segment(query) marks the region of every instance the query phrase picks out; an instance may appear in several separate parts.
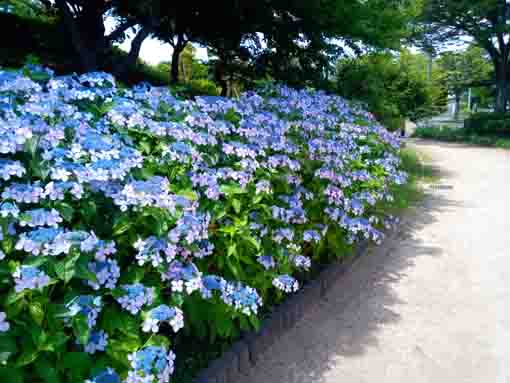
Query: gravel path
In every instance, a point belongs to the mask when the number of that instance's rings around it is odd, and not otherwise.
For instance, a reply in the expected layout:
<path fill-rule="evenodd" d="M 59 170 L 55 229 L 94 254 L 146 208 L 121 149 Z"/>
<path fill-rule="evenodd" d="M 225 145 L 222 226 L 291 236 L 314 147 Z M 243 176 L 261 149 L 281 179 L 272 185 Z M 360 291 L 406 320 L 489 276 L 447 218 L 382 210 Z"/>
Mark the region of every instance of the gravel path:
<path fill-rule="evenodd" d="M 404 219 L 403 229 L 393 238 L 356 263 L 352 273 L 333 287 L 326 303 L 322 303 L 266 353 L 257 368 L 241 383 L 369 383 L 421 382 L 446 383 L 510 383 L 510 151 L 468 147 L 460 145 L 420 142 L 415 143 L 442 171 L 441 184 L 452 185 L 452 189 L 431 189 L 425 201 Z"/>

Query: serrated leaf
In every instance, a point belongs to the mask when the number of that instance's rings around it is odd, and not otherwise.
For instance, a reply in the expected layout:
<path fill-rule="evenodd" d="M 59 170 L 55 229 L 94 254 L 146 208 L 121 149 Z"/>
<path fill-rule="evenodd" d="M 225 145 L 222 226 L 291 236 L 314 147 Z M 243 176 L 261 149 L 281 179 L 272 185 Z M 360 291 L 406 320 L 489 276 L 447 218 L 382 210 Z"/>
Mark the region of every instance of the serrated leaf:
<path fill-rule="evenodd" d="M 42 304 L 38 302 L 30 302 L 28 306 L 30 314 L 35 323 L 36 323 L 40 326 L 44 320 L 45 314 Z"/>

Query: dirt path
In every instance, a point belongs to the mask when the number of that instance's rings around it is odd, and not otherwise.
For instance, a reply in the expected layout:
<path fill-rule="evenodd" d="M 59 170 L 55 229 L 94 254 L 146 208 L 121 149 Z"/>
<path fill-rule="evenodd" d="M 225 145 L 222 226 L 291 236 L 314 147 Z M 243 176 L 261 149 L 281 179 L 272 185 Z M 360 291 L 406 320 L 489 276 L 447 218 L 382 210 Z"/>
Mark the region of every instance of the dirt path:
<path fill-rule="evenodd" d="M 425 201 L 405 219 L 402 231 L 373 252 L 373 256 L 364 257 L 356 265 L 352 273 L 333 288 L 326 303 L 321 303 L 317 310 L 302 321 L 275 346 L 267 352 L 255 371 L 241 383 L 398 383 L 402 382 L 463 383 L 510 383 L 510 151 L 418 142 L 418 147 L 432 158 L 435 164 L 441 168 L 444 176 L 440 183 L 451 185 L 452 189 L 431 190 Z"/>

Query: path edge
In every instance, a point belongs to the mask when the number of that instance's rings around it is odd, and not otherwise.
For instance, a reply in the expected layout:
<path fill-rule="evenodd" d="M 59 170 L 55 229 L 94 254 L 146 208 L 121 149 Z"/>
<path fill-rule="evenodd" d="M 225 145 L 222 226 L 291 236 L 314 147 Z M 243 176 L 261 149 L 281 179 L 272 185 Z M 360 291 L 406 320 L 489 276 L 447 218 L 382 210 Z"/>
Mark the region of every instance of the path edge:
<path fill-rule="evenodd" d="M 370 240 L 365 240 L 356 244 L 352 256 L 346 260 L 339 260 L 327 266 L 317 277 L 306 284 L 296 293 L 288 298 L 280 305 L 276 307 L 269 317 L 263 320 L 260 330 L 244 333 L 241 338 L 230 347 L 222 356 L 215 360 L 194 379 L 192 383 L 237 383 L 242 381 L 243 376 L 249 375 L 250 370 L 255 368 L 262 355 L 286 333 L 292 329 L 304 316 L 313 311 L 316 306 L 325 300 L 328 293 L 335 283 L 351 270 L 358 260 L 369 253 Z M 386 240 L 390 238 L 387 234 Z"/>

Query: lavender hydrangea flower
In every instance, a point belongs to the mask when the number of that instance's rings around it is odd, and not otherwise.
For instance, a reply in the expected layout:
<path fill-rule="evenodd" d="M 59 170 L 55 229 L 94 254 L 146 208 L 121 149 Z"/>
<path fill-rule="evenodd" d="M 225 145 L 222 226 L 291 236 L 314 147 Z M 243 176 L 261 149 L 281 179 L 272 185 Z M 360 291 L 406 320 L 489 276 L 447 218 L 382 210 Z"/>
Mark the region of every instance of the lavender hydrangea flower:
<path fill-rule="evenodd" d="M 304 232 L 303 236 L 303 240 L 306 242 L 312 242 L 319 243 L 321 239 L 321 235 L 315 230 L 308 230 Z"/>
<path fill-rule="evenodd" d="M 120 268 L 116 260 L 109 260 L 102 261 L 90 262 L 88 265 L 88 270 L 95 274 L 96 278 L 96 281 L 87 281 L 87 284 L 91 286 L 95 290 L 99 290 L 103 286 L 108 289 L 114 289 L 120 276 Z"/>
<path fill-rule="evenodd" d="M 38 289 L 40 290 L 47 286 L 51 281 L 48 275 L 36 267 L 30 266 L 19 266 L 13 274 L 15 285 L 15 291 L 20 292 L 24 290 L 31 290 Z"/>
<path fill-rule="evenodd" d="M 165 241 L 152 236 L 144 240 L 140 239 L 132 246 L 138 251 L 135 257 L 139 265 L 142 266 L 149 262 L 154 267 L 159 267 L 166 259 L 166 262 L 170 262 L 174 259 L 176 254 L 175 247 Z"/>
<path fill-rule="evenodd" d="M 306 270 L 310 269 L 311 265 L 311 259 L 308 257 L 302 255 L 298 255 L 294 257 L 293 257 L 292 261 L 295 266 L 295 267 Z"/>
<path fill-rule="evenodd" d="M 43 209 L 33 209 L 35 210 L 24 211 L 20 216 L 19 224 L 23 227 L 26 226 L 34 228 L 34 227 L 47 226 L 54 227 L 58 227 L 59 223 L 64 222 L 58 211 L 54 209 L 49 210 Z"/>
<path fill-rule="evenodd" d="M 223 287 L 221 298 L 224 302 L 247 315 L 257 314 L 259 308 L 262 304 L 262 300 L 256 290 L 248 286 L 246 286 L 240 283 L 230 283 Z"/>
<path fill-rule="evenodd" d="M 298 281 L 294 278 L 288 275 L 283 275 L 277 277 L 273 279 L 273 286 L 282 291 L 287 293 L 291 293 L 296 291 L 299 289 L 299 285 Z"/>
<path fill-rule="evenodd" d="M 127 356 L 131 365 L 131 369 L 125 382 L 126 383 L 154 383 L 158 382 L 163 383 L 168 383 L 174 370 L 175 353 L 161 346 L 148 346 Z"/>
<path fill-rule="evenodd" d="M 10 328 L 10 326 L 9 322 L 6 321 L 7 316 L 6 316 L 5 312 L 0 312 L 0 332 L 7 332 Z"/>
<path fill-rule="evenodd" d="M 25 169 L 19 161 L 1 160 L 0 158 L 0 178 L 6 181 L 13 177 L 22 177 L 26 173 Z"/>
<path fill-rule="evenodd" d="M 152 304 L 154 297 L 154 288 L 150 287 L 146 287 L 138 282 L 134 284 L 120 286 L 124 293 L 126 294 L 116 299 L 121 306 L 135 316 L 141 310 L 143 306 Z"/>
<path fill-rule="evenodd" d="M 42 197 L 43 199 L 44 189 L 37 183 L 33 185 L 29 184 L 14 183 L 3 190 L 2 197 L 4 199 L 11 199 L 19 203 L 35 203 L 39 202 Z"/>
<path fill-rule="evenodd" d="M 160 275 L 163 281 L 170 280 L 172 291 L 179 293 L 186 292 L 187 294 L 191 294 L 195 291 L 200 289 L 202 285 L 201 274 L 196 266 L 192 263 L 183 264 L 181 261 L 173 261 L 169 266 L 168 270 Z"/>
<path fill-rule="evenodd" d="M 267 270 L 272 269 L 276 267 L 276 263 L 273 257 L 269 255 L 264 255 L 266 256 L 261 256 L 257 258 L 258 263 L 259 263 Z"/>
<path fill-rule="evenodd" d="M 178 308 L 170 307 L 166 305 L 161 305 L 153 309 L 148 312 L 144 321 L 142 329 L 145 332 L 149 332 L 158 333 L 160 324 L 164 322 L 168 322 L 172 328 L 174 332 L 178 332 L 182 328 L 184 327 L 184 319 L 183 312 Z"/>
<path fill-rule="evenodd" d="M 56 255 L 69 253 L 72 243 L 65 238 L 63 230 L 56 228 L 41 228 L 30 232 L 21 234 L 15 246 L 16 250 L 22 250 L 36 256 L 41 254 L 44 255 Z"/>

